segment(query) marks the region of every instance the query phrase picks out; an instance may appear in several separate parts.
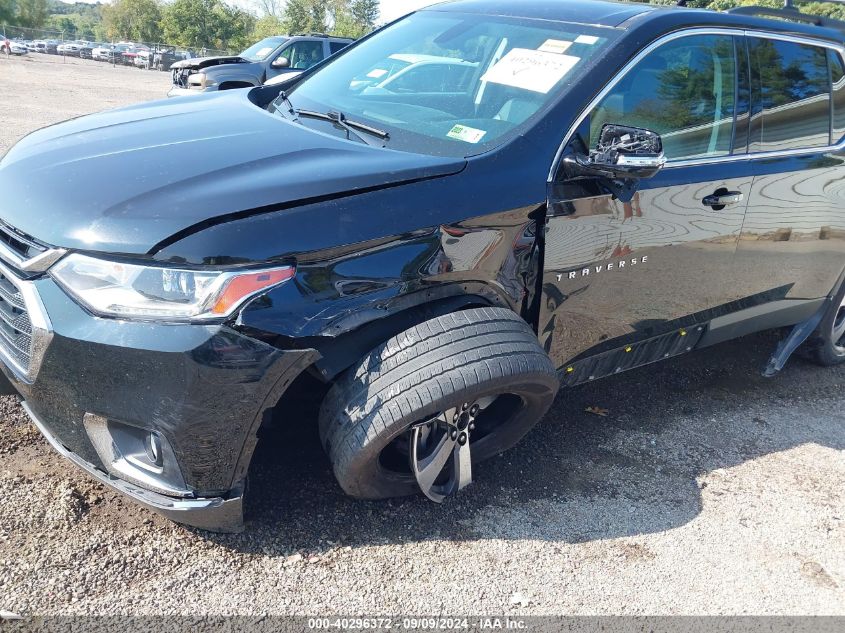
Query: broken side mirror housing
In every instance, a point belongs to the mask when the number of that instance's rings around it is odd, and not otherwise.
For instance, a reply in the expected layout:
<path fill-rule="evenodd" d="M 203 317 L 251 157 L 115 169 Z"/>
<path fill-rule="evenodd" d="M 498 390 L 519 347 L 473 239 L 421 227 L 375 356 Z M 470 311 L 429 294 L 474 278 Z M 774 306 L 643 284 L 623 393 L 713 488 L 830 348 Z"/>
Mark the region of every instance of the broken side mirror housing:
<path fill-rule="evenodd" d="M 651 178 L 663 167 L 666 161 L 660 135 L 648 129 L 611 124 L 605 124 L 602 128 L 596 148 L 589 151 L 589 156 L 572 150 L 563 158 L 562 175 L 565 180 L 579 180 L 588 179 L 597 180 L 615 196 L 624 201 L 629 201 L 636 190 L 640 180 Z"/>

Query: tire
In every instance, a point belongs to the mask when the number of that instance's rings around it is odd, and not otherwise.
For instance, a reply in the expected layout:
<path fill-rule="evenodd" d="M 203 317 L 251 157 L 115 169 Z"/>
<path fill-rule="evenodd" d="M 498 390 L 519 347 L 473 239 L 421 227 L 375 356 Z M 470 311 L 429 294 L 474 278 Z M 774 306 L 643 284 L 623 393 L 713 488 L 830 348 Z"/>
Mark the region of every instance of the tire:
<path fill-rule="evenodd" d="M 337 379 L 323 401 L 319 417 L 320 437 L 341 488 L 351 496 L 364 499 L 379 499 L 417 494 L 421 490 L 407 463 L 402 467 L 400 449 L 412 426 L 466 402 L 493 400 L 480 431 L 473 431 L 471 462 L 473 466 L 514 446 L 548 410 L 560 385 L 553 365 L 528 324 L 510 310 L 499 308 L 477 308 L 445 315 L 410 328 L 372 350 Z"/>
<path fill-rule="evenodd" d="M 816 331 L 808 341 L 806 345 L 806 353 L 812 361 L 824 366 L 833 366 L 845 363 L 845 281 L 833 296 L 826 314 L 822 319 Z"/>

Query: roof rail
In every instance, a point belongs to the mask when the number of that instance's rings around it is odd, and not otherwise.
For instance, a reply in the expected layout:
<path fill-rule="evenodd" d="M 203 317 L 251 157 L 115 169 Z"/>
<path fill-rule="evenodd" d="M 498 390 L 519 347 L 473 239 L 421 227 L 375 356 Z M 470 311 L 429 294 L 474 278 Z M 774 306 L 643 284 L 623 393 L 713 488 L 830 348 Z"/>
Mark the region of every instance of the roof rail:
<path fill-rule="evenodd" d="M 845 21 L 829 17 L 810 14 L 800 12 L 794 5 L 794 0 L 784 0 L 783 8 L 775 8 L 760 6 L 741 6 L 728 9 L 726 13 L 755 16 L 780 18 L 834 29 L 845 33 Z M 845 0 L 819 0 L 823 2 L 837 4 L 845 4 Z"/>
<path fill-rule="evenodd" d="M 295 35 L 296 36 L 307 37 L 315 37 L 328 38 L 329 36 L 328 34 L 319 32 L 313 32 L 309 33 L 300 33 Z"/>

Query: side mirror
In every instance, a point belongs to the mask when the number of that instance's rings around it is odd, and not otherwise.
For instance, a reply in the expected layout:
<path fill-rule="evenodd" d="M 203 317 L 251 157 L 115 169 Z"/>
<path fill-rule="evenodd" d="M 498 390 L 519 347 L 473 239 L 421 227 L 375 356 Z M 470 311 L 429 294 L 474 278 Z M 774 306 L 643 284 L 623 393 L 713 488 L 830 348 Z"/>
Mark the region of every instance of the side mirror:
<path fill-rule="evenodd" d="M 576 154 L 567 157 L 566 174 L 568 178 L 601 178 L 625 181 L 647 179 L 652 177 L 662 168 L 666 161 L 662 147 L 662 140 L 657 133 L 646 129 L 610 124 L 605 124 L 602 128 L 599 140 L 595 149 L 590 151 L 588 156 Z"/>
<path fill-rule="evenodd" d="M 290 66 L 290 59 L 284 56 L 280 56 L 273 61 L 271 65 L 274 68 L 278 69 L 289 68 Z"/>

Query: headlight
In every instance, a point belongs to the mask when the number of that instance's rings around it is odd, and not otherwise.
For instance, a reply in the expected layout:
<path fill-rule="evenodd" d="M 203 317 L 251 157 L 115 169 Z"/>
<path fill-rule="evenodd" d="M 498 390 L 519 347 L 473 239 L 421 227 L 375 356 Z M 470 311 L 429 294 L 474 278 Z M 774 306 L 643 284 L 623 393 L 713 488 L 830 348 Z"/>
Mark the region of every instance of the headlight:
<path fill-rule="evenodd" d="M 217 319 L 229 316 L 248 299 L 292 278 L 296 272 L 293 266 L 281 266 L 259 270 L 229 271 L 195 270 L 125 263 L 90 257 L 74 253 L 62 259 L 50 269 L 50 274 L 68 293 L 91 311 L 99 315 L 134 319 L 179 321 Z"/>
<path fill-rule="evenodd" d="M 203 88 L 211 86 L 216 85 L 215 81 L 202 72 L 190 74 L 187 81 L 190 87 Z"/>

